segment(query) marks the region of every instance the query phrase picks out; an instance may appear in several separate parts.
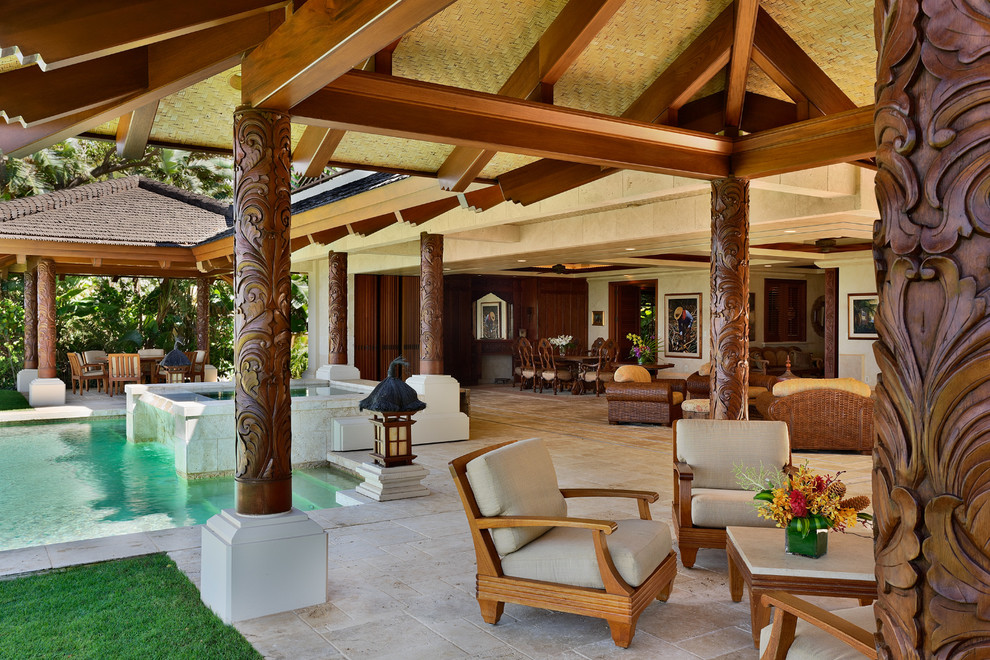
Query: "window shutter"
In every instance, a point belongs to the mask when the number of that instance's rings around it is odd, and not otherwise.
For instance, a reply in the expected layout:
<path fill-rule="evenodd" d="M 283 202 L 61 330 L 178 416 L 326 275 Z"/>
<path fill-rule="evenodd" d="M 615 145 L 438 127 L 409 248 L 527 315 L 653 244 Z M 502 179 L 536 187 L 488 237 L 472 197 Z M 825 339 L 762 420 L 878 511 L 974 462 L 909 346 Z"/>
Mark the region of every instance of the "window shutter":
<path fill-rule="evenodd" d="M 790 280 L 769 279 L 765 281 L 765 315 L 764 342 L 806 342 L 806 325 L 807 283 L 803 280 Z"/>

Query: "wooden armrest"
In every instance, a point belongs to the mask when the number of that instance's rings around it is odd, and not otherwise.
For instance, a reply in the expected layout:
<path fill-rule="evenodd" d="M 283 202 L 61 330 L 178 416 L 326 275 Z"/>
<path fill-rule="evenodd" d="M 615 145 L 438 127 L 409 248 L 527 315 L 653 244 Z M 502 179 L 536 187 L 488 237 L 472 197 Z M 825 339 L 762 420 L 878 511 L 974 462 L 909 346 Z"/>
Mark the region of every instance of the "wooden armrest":
<path fill-rule="evenodd" d="M 693 470 L 689 464 L 681 462 L 675 462 L 674 467 L 675 471 L 678 475 L 679 479 L 683 481 L 693 481 Z"/>
<path fill-rule="evenodd" d="M 502 528 L 540 526 L 583 528 L 599 531 L 610 534 L 617 529 L 617 523 L 612 521 L 593 519 L 562 517 L 499 516 L 495 517 L 477 518 L 478 528 Z"/>
<path fill-rule="evenodd" d="M 649 491 L 622 489 L 578 489 L 570 488 L 568 489 L 561 489 L 561 493 L 565 498 L 576 497 L 609 497 L 632 498 L 640 499 L 652 503 L 658 501 L 659 495 L 657 492 Z"/>
<path fill-rule="evenodd" d="M 691 491 L 693 479 L 693 471 L 690 465 L 682 462 L 674 462 L 674 497 L 673 504 L 675 509 L 672 514 L 682 527 L 692 527 L 693 523 L 691 515 Z"/>
<path fill-rule="evenodd" d="M 789 594 L 779 591 L 772 591 L 762 594 L 761 603 L 765 606 L 772 606 L 778 609 L 774 616 L 771 640 L 762 658 L 783 658 L 794 638 L 794 629 L 797 617 L 817 627 L 861 653 L 874 660 L 878 657 L 873 633 L 857 626 L 833 613 L 820 608 Z"/>
<path fill-rule="evenodd" d="M 92 368 L 98 368 L 102 369 L 105 365 L 105 363 L 85 363 L 81 365 L 81 369 L 86 370 Z"/>

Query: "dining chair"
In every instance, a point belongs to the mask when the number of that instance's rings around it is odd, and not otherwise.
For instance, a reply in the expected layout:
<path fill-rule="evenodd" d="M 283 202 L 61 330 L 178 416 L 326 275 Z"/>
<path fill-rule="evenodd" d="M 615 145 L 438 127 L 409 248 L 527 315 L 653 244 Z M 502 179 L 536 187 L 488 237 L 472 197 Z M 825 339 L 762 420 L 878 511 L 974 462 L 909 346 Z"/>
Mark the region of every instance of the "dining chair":
<path fill-rule="evenodd" d="M 527 388 L 527 382 L 534 390 L 536 386 L 535 380 L 537 371 L 532 344 L 527 338 L 520 338 L 519 343 L 520 375 L 520 391 Z"/>
<path fill-rule="evenodd" d="M 135 353 L 125 354 L 108 354 L 108 388 L 111 398 L 120 385 L 121 391 L 126 383 L 141 383 L 141 363 L 139 354 Z"/>
<path fill-rule="evenodd" d="M 540 363 L 538 376 L 539 392 L 543 390 L 545 384 L 551 387 L 555 396 L 564 383 L 572 382 L 573 376 L 569 368 L 561 368 L 556 365 L 555 358 L 556 347 L 551 344 L 547 338 L 542 338 L 538 344 L 538 350 Z"/>
<path fill-rule="evenodd" d="M 78 386 L 78 392 L 81 396 L 83 392 L 83 386 L 85 383 L 85 390 L 89 392 L 89 385 L 92 380 L 98 380 L 98 392 L 103 389 L 105 377 L 105 373 L 103 365 L 96 365 L 84 364 L 82 358 L 79 353 L 73 352 L 69 352 L 67 355 L 70 365 L 71 379 L 71 390 L 74 394 Z"/>

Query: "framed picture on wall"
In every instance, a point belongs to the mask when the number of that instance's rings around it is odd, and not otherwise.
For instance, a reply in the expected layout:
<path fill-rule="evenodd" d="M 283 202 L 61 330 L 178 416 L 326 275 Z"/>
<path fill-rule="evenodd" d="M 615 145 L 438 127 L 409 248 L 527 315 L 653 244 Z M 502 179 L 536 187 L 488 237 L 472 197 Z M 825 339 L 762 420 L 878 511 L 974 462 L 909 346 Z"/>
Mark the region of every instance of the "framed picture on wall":
<path fill-rule="evenodd" d="M 603 311 L 592 311 L 592 321 L 591 326 L 604 326 L 603 315 Z"/>
<path fill-rule="evenodd" d="M 476 302 L 476 317 L 475 338 L 483 340 L 502 340 L 507 338 L 507 303 L 493 294 L 488 294 Z"/>
<path fill-rule="evenodd" d="M 879 300 L 877 294 L 864 293 L 860 294 L 848 294 L 848 339 L 877 339 L 878 335 L 875 326 L 875 317 Z"/>
<path fill-rule="evenodd" d="M 664 307 L 666 323 L 666 339 L 664 343 L 664 356 L 671 357 L 701 358 L 700 330 L 702 321 L 701 312 L 701 294 L 696 292 L 691 294 L 665 294 L 664 299 Z"/>

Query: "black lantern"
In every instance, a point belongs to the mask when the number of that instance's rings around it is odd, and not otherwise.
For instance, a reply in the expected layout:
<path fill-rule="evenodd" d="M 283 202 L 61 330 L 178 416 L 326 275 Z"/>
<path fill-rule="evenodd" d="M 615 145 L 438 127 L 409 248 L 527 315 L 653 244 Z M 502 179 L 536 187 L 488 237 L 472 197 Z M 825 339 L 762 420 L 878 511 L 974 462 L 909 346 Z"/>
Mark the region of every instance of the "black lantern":
<path fill-rule="evenodd" d="M 414 390 L 401 379 L 402 366 L 408 366 L 408 362 L 400 356 L 391 362 L 386 376 L 365 399 L 359 402 L 359 410 L 367 409 L 376 413 L 371 421 L 375 429 L 375 449 L 371 455 L 377 464 L 387 467 L 411 464 L 415 456 L 411 452 L 412 444 L 411 427 L 414 422 L 411 415 L 427 407 L 425 403 L 419 400 Z"/>
<path fill-rule="evenodd" d="M 167 382 L 172 383 L 182 383 L 186 376 L 192 363 L 181 349 L 178 347 L 185 342 L 181 338 L 177 337 L 174 343 L 173 349 L 163 358 L 159 364 L 160 368 L 167 373 Z"/>

